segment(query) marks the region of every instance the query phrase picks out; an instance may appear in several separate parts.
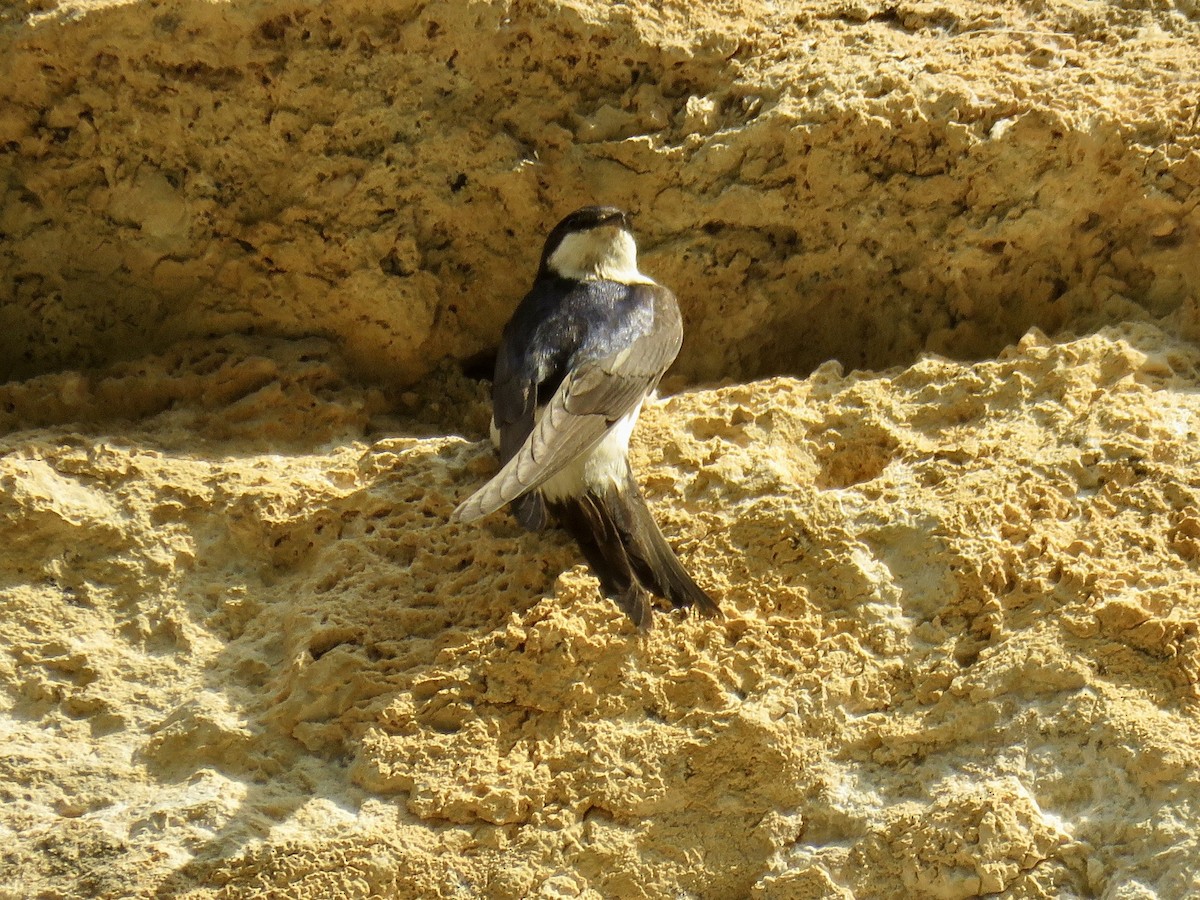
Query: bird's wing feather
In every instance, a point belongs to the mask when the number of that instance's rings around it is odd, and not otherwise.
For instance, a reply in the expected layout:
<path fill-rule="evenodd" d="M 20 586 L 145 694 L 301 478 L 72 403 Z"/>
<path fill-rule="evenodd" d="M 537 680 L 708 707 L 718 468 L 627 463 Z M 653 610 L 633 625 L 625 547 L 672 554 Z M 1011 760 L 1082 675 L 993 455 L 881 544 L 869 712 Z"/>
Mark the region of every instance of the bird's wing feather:
<path fill-rule="evenodd" d="M 678 353 L 682 338 L 682 326 L 675 300 L 662 287 L 652 287 L 665 293 L 668 302 L 655 303 L 655 317 L 652 327 L 623 349 L 578 364 L 560 384 L 541 417 L 517 451 L 488 483 L 455 510 L 452 519 L 467 522 L 485 516 L 542 484 L 596 444 L 612 424 L 632 410 L 652 390 Z"/>
<path fill-rule="evenodd" d="M 537 387 L 529 377 L 523 377 L 510 347 L 502 346 L 498 359 L 493 388 L 493 419 L 500 436 L 500 451 L 502 463 L 511 458 L 534 427 Z"/>

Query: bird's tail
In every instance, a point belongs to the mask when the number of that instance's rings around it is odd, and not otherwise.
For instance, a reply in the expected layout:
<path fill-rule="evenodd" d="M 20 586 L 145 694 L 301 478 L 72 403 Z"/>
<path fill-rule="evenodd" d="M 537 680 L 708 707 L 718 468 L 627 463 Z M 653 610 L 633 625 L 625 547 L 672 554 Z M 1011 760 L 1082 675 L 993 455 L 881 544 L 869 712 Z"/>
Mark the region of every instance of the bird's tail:
<path fill-rule="evenodd" d="M 709 618 L 722 616 L 717 603 L 701 588 L 684 568 L 658 528 L 630 470 L 626 468 L 623 479 L 592 489 L 582 496 L 555 501 L 551 504 L 562 523 L 577 540 L 606 592 L 611 594 L 640 629 L 650 627 L 650 612 L 646 590 L 666 599 L 675 607 L 694 607 Z"/>

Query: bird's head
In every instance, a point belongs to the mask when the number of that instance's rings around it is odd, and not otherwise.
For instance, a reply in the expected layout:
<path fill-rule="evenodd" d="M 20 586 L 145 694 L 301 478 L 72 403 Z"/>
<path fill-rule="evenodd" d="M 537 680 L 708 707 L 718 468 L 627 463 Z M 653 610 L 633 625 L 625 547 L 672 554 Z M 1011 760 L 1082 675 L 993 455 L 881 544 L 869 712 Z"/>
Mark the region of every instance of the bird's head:
<path fill-rule="evenodd" d="M 571 213 L 555 226 L 546 240 L 541 261 L 541 272 L 577 281 L 605 279 L 626 283 L 649 281 L 638 269 L 636 244 L 633 237 L 629 215 L 616 207 L 588 206 Z"/>

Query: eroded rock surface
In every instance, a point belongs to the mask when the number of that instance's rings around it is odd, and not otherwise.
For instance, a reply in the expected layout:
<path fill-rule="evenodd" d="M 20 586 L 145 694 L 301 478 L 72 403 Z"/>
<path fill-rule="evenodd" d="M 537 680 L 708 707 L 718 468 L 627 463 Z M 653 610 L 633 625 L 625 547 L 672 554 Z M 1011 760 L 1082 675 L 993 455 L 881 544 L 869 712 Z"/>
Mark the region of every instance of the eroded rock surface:
<path fill-rule="evenodd" d="M 1200 282 L 1200 142 L 1194 90 L 1200 79 L 1200 16 L 1192 3 L 885 3 L 832 1 L 760 3 L 339 2 L 333 10 L 301 2 L 174 0 L 170 3 L 63 4 L 80 15 L 10 16 L 0 36 L 0 160 L 0 280 L 12 294 L 0 307 L 0 375 L 10 377 L 140 355 L 178 339 L 239 331 L 333 339 L 360 377 L 405 385 L 447 356 L 464 358 L 492 346 L 536 265 L 542 237 L 559 216 L 588 201 L 615 203 L 635 212 L 647 268 L 680 294 L 690 335 L 677 371 L 692 380 L 805 373 L 830 358 L 875 368 L 910 361 L 922 348 L 959 358 L 991 355 L 1035 325 L 1050 333 L 1079 320 L 1090 326 L 1184 309 L 1191 323 Z"/>
<path fill-rule="evenodd" d="M 804 381 L 777 379 L 678 394 L 645 411 L 634 464 L 661 520 L 696 576 L 723 599 L 725 622 L 662 616 L 649 637 L 634 632 L 559 533 L 527 534 L 502 514 L 473 527 L 447 524 L 448 511 L 492 470 L 484 387 L 444 373 L 405 397 L 411 414 L 386 413 L 380 394 L 348 383 L 322 347 L 228 340 L 89 376 L 42 376 L 39 390 L 4 388 L 11 416 L 39 416 L 44 393 L 83 397 L 81 413 L 116 384 L 133 409 L 176 393 L 170 408 L 129 422 L 16 429 L 2 439 L 0 545 L 4 550 L 4 870 L 17 895 L 245 895 L 586 896 L 976 896 L 1134 895 L 1136 884 L 1168 897 L 1196 891 L 1197 617 L 1200 613 L 1200 353 L 1146 325 L 1055 343 L 1035 333 L 993 361 L 969 365 L 933 358 L 883 374 L 843 374 L 831 364 Z M 219 411 L 197 402 L 179 367 L 199 374 L 200 396 L 223 396 Z M 436 417 L 451 407 L 468 427 L 461 438 Z"/>
<path fill-rule="evenodd" d="M 1199 120 L 1200 15 L 1192 2 L 634 4 L 509 2 L 347 3 L 53 0 L 0 10 L 0 358 L 0 563 L 0 895 L 16 897 L 941 897 L 1184 897 L 1198 894 L 1200 526 Z M 471 526 L 448 525 L 449 511 L 492 472 L 486 384 L 470 378 L 527 284 L 546 228 L 567 209 L 595 198 L 635 211 L 647 269 L 679 293 L 689 330 L 668 398 L 646 410 L 634 440 L 635 470 L 672 543 L 728 613 L 721 623 L 661 615 L 651 635 L 635 634 L 561 533 L 527 534 L 502 513 Z"/>

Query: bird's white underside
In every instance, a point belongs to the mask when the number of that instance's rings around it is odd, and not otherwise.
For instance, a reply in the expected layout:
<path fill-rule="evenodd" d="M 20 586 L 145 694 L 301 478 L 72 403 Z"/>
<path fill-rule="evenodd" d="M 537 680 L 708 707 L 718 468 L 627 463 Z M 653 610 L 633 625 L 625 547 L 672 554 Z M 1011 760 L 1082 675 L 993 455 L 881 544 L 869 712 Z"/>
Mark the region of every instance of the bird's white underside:
<path fill-rule="evenodd" d="M 613 424 L 598 443 L 588 452 L 580 456 L 545 482 L 541 489 L 546 498 L 552 501 L 583 494 L 587 489 L 622 483 L 625 478 L 629 442 L 641 408 L 641 401 Z"/>
<path fill-rule="evenodd" d="M 540 489 L 547 499 L 552 501 L 583 494 L 587 489 L 622 482 L 624 478 L 630 439 L 642 406 L 640 401 L 632 409 L 614 423 L 596 445 L 589 451 L 570 463 L 544 483 Z M 493 444 L 499 447 L 499 433 L 493 420 L 490 431 Z M 535 412 L 535 422 L 540 420 L 543 410 L 538 408 Z"/>
<path fill-rule="evenodd" d="M 567 234 L 547 260 L 548 267 L 562 277 L 578 281 L 599 280 L 611 280 L 626 284 L 653 284 L 654 280 L 640 272 L 637 265 L 637 246 L 631 233 L 617 226 L 605 226 Z"/>

